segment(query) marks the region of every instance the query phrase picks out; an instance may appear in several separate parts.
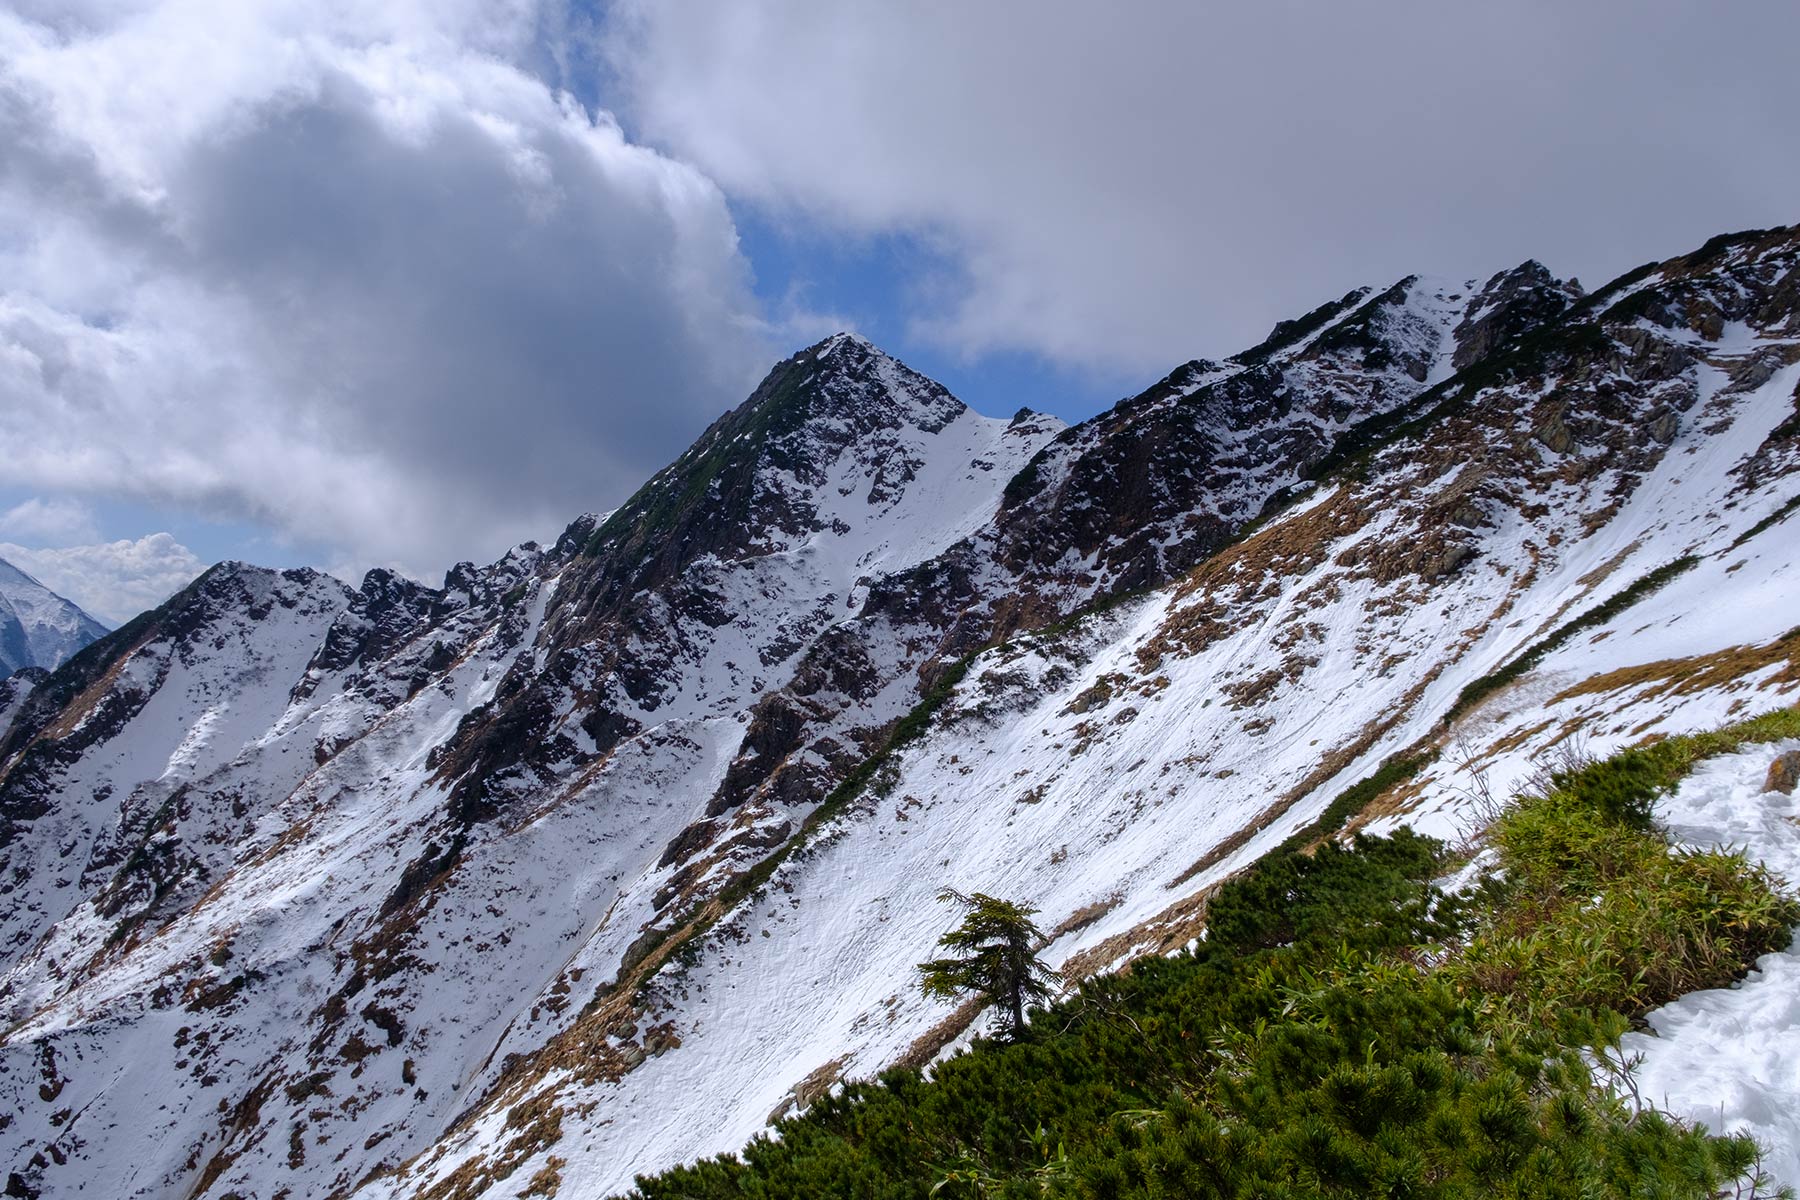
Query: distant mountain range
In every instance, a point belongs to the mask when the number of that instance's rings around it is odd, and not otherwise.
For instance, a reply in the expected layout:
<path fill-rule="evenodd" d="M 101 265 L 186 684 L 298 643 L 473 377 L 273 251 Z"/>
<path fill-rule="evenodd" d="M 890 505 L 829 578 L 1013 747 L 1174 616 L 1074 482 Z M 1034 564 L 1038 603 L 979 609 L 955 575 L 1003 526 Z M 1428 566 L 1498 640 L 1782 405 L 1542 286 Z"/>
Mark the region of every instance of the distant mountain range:
<path fill-rule="evenodd" d="M 107 633 L 108 627 L 22 570 L 0 558 L 0 679 L 31 666 L 52 671 L 81 649 Z"/>

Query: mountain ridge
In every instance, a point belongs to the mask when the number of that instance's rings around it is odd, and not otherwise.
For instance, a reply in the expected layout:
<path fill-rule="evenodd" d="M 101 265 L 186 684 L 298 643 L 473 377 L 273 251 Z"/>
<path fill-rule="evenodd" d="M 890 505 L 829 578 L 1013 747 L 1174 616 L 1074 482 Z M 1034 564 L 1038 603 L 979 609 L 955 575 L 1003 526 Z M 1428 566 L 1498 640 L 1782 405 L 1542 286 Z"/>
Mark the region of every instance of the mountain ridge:
<path fill-rule="evenodd" d="M 1077 976 L 1187 941 L 1216 882 L 1319 818 L 1334 797 L 1402 753 L 1428 764 L 1351 821 L 1458 821 L 1452 735 L 1503 785 L 1566 727 L 1602 743 L 1710 722 L 1745 698 L 1792 694 L 1795 650 L 1778 614 L 1796 585 L 1775 541 L 1799 464 L 1800 234 L 1780 229 L 1737 235 L 1586 294 L 1531 262 L 1483 281 L 1421 279 L 1350 293 L 1225 363 L 1190 363 L 1090 422 L 984 418 L 858 338 L 837 335 L 796 354 L 620 509 L 429 587 L 373 571 L 360 585 L 231 565 L 205 575 L 181 603 L 35 685 L 0 743 L 1 892 L 10 898 L 0 1084 L 24 1116 L 0 1135 L 23 1189 L 82 1180 L 115 1194 L 275 1192 L 380 1196 L 511 1194 L 554 1175 L 571 1195 L 618 1191 L 635 1172 L 730 1148 L 840 1075 L 929 1060 L 974 1027 L 910 989 L 910 965 L 929 955 L 928 894 L 947 884 L 1029 898 L 1052 920 L 1051 955 Z M 1583 613 L 1683 555 L 1697 565 L 1553 651 L 1443 732 L 1453 698 Z M 1721 591 L 1742 601 L 1732 621 L 1708 613 Z M 129 1084 L 96 1064 L 136 1062 Z M 133 1115 L 150 1093 L 168 1116 Z"/>

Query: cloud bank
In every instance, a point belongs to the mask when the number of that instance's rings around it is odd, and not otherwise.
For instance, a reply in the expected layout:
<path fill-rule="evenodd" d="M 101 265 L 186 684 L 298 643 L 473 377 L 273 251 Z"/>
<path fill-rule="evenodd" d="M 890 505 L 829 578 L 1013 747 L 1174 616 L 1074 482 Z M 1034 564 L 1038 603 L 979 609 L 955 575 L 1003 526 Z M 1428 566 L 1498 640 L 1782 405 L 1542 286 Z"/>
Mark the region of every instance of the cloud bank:
<path fill-rule="evenodd" d="M 545 26 L 531 5 L 159 1 L 23 5 L 0 15 L 0 325 L 0 482 L 54 496 L 104 495 L 257 523 L 362 563 L 385 562 L 423 573 L 556 531 L 577 512 L 613 505 L 752 385 L 769 352 L 723 193 L 702 173 L 626 140 L 615 122 L 556 93 L 524 65 L 541 56 Z"/>
<path fill-rule="evenodd" d="M 1433 2 L 1078 5 L 1027 0 L 925 5 L 787 0 L 626 0 L 615 7 L 607 47 L 633 126 L 741 196 L 858 234 L 909 229 L 945 253 L 953 268 L 925 285 L 914 332 L 973 354 L 1014 347 L 1075 365 L 1109 361 L 1154 372 L 1199 353 L 1226 354 L 1258 340 L 1272 324 L 1362 283 L 1385 284 L 1411 272 L 1488 272 L 1537 256 L 1559 271 L 1607 275 L 1690 248 L 1720 230 L 1794 221 L 1800 171 L 1792 131 L 1800 90 L 1791 55 L 1800 38 L 1800 5 L 1774 0 L 1718 6 L 1656 0 L 1640 3 L 1449 5 Z"/>
<path fill-rule="evenodd" d="M 92 510 L 82 503 L 66 499 L 48 499 L 34 496 L 0 513 L 0 539 L 23 539 L 34 542 L 69 542 L 95 539 L 98 535 Z"/>
<path fill-rule="evenodd" d="M 805 236 L 796 252 L 880 242 L 905 249 L 894 299 L 914 346 L 1003 362 L 1008 352 L 1146 380 L 1190 356 L 1231 353 L 1321 300 L 1416 271 L 1484 273 L 1533 256 L 1590 281 L 1733 228 L 1793 221 L 1800 171 L 1790 127 L 1800 104 L 1800 7 L 1768 0 L 1711 8 L 1664 0 L 1464 6 L 1397 0 L 1374 5 L 1133 3 L 1108 7 L 1008 0 L 972 5 L 895 5 L 869 0 L 614 0 L 597 8 L 570 0 L 9 0 L 0 24 L 0 487 L 38 499 L 0 516 L 0 537 L 26 546 L 113 547 L 83 514 L 125 503 L 267 531 L 342 574 L 380 562 L 424 577 L 617 503 L 748 391 L 768 362 L 829 329 L 817 313 L 868 308 L 854 286 L 817 296 L 804 262 L 800 295 L 758 299 L 726 198 Z M 94 608 L 115 615 L 133 601 L 128 590 Z M 1036 396 L 972 397 L 1005 410 Z M 624 116 L 570 100 L 564 84 Z"/>

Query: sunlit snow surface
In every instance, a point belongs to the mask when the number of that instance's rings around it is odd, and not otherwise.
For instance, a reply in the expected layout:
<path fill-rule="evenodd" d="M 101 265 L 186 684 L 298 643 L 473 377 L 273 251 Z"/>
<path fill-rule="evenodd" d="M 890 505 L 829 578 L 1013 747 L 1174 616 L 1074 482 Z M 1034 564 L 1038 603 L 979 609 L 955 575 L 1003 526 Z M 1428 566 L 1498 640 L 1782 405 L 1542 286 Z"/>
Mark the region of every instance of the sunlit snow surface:
<path fill-rule="evenodd" d="M 1763 957 L 1749 977 L 1735 987 L 1695 992 L 1648 1015 L 1653 1034 L 1627 1034 L 1622 1048 L 1627 1055 L 1643 1055 L 1636 1079 L 1643 1100 L 1721 1132 L 1748 1132 L 1764 1147 L 1764 1166 L 1781 1183 L 1800 1186 L 1800 945 Z M 1791 882 L 1800 880 L 1800 797 L 1761 791 L 1769 763 L 1780 752 L 1800 748 L 1800 740 L 1760 747 L 1704 763 L 1677 791 L 1659 804 L 1657 815 L 1680 845 L 1739 849 Z"/>

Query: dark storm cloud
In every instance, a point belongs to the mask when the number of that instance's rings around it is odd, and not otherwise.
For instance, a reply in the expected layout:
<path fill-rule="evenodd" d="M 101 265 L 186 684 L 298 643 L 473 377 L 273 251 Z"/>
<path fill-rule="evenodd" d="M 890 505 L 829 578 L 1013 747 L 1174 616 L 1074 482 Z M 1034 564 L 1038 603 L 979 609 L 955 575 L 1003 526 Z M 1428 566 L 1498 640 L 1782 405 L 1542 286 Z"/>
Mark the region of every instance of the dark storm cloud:
<path fill-rule="evenodd" d="M 373 100 L 353 81 L 335 77 L 304 105 L 274 105 L 240 136 L 201 146 L 181 166 L 175 185 L 190 202 L 195 273 L 214 289 L 236 289 L 261 317 L 259 360 L 275 368 L 280 394 L 312 408 L 346 450 L 373 447 L 466 517 L 533 504 L 543 520 L 566 519 L 600 502 L 614 503 L 679 450 L 730 400 L 746 391 L 762 348 L 747 336 L 748 281 L 714 193 L 696 178 L 685 196 L 672 193 L 662 172 L 619 171 L 558 130 L 507 144 L 458 114 L 442 114 L 415 139 L 395 137 L 373 117 Z"/>
<path fill-rule="evenodd" d="M 1410 272 L 1483 273 L 1532 257 L 1593 282 L 1650 258 L 1682 252 L 1719 230 L 1791 221 L 1800 215 L 1799 74 L 1800 6 L 1781 0 L 1705 5 L 1668 2 L 1446 4 L 1436 2 L 1075 5 L 1022 0 L 966 5 L 819 4 L 740 0 L 677 6 L 634 0 L 617 7 L 610 31 L 611 62 L 629 88 L 627 111 L 654 143 L 698 164 L 730 191 L 852 231 L 913 229 L 954 250 L 962 273 L 927 293 L 946 298 L 915 313 L 920 332 L 971 351 L 1020 346 L 1072 363 L 1109 360 L 1153 371 L 1194 353 L 1225 353 L 1258 339 L 1272 323 L 1360 283 L 1385 283 Z"/>

